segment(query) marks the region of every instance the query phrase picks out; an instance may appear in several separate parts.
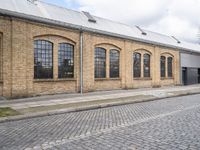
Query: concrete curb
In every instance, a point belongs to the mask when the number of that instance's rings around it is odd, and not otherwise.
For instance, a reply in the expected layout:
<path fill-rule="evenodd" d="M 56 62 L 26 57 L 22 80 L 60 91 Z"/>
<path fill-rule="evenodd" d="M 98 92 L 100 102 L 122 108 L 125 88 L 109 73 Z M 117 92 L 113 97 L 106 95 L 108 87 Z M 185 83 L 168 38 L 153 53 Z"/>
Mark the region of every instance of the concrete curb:
<path fill-rule="evenodd" d="M 22 115 L 12 116 L 8 117 L 4 117 L 0 118 L 0 123 L 15 121 L 28 119 L 40 117 L 56 115 L 68 113 L 75 112 L 77 112 L 89 110 L 103 108 L 115 106 L 131 104 L 138 103 L 147 102 L 149 101 L 160 100 L 168 98 L 179 97 L 193 95 L 200 94 L 200 92 L 190 92 L 188 93 L 173 95 L 162 97 L 155 98 L 143 99 L 132 101 L 132 100 L 124 102 L 124 101 L 112 103 L 104 103 L 96 105 L 91 105 L 84 107 L 75 108 L 61 109 L 51 111 L 47 111 L 38 113 L 33 113 Z"/>

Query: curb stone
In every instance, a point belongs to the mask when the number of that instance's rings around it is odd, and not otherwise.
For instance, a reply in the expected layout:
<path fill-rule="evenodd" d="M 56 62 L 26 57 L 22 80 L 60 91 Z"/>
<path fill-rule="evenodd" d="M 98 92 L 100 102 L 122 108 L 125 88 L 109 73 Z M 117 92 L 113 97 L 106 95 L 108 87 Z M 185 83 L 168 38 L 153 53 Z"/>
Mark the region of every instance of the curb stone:
<path fill-rule="evenodd" d="M 61 109 L 49 111 L 41 112 L 37 113 L 33 113 L 22 115 L 12 116 L 4 117 L 0 118 L 0 123 L 16 121 L 28 119 L 40 117 L 56 115 L 68 113 L 84 111 L 96 109 L 109 107 L 123 105 L 138 103 L 146 102 L 151 101 L 160 100 L 168 98 L 179 97 L 184 96 L 195 95 L 200 94 L 200 92 L 186 92 L 188 93 L 172 95 L 163 97 L 151 98 L 148 99 L 146 98 L 133 101 L 129 100 L 130 101 L 125 101 L 110 103 L 104 103 L 96 105 L 91 105 L 83 107 L 75 108 Z"/>

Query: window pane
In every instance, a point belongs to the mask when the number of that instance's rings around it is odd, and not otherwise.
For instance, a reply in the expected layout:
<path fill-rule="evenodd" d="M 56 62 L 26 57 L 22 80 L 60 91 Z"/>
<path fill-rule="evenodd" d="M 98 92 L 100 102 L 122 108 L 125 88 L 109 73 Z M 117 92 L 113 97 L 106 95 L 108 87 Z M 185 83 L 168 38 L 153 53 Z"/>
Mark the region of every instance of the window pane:
<path fill-rule="evenodd" d="M 172 77 L 172 73 L 173 75 L 172 70 L 172 64 L 173 60 L 172 57 L 168 57 L 168 77 Z"/>
<path fill-rule="evenodd" d="M 148 54 L 144 54 L 144 77 L 150 77 L 150 55 Z"/>
<path fill-rule="evenodd" d="M 105 78 L 106 76 L 106 50 L 102 48 L 95 48 L 95 78 Z"/>
<path fill-rule="evenodd" d="M 44 79 L 53 78 L 53 48 L 53 44 L 51 42 L 43 40 L 35 40 L 34 43 L 34 78 L 37 79 Z"/>
<path fill-rule="evenodd" d="M 74 49 L 73 45 L 66 43 L 61 43 L 60 45 L 59 43 L 58 58 L 58 77 L 61 78 L 73 78 L 74 76 Z"/>
<path fill-rule="evenodd" d="M 119 51 L 117 50 L 110 50 L 110 78 L 118 78 L 119 76 Z"/>
<path fill-rule="evenodd" d="M 139 53 L 134 53 L 133 56 L 133 76 L 136 77 L 141 77 L 141 54 Z"/>
<path fill-rule="evenodd" d="M 166 58 L 163 56 L 161 56 L 160 63 L 160 65 L 161 77 L 165 77 L 165 64 Z"/>

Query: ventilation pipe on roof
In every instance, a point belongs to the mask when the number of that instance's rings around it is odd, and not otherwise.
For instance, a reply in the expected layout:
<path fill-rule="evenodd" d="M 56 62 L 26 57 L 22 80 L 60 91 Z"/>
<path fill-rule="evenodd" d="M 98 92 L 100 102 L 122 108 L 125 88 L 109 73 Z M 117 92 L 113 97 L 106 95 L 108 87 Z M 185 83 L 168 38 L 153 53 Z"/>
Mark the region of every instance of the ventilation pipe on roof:
<path fill-rule="evenodd" d="M 147 35 L 146 31 L 145 33 L 144 31 L 145 30 L 143 30 L 138 26 L 135 27 L 140 31 L 142 35 Z"/>
<path fill-rule="evenodd" d="M 81 28 L 80 33 L 80 93 L 83 94 L 83 32 Z"/>
<path fill-rule="evenodd" d="M 170 36 L 175 40 L 176 40 L 176 41 L 179 45 L 181 42 L 174 36 Z"/>

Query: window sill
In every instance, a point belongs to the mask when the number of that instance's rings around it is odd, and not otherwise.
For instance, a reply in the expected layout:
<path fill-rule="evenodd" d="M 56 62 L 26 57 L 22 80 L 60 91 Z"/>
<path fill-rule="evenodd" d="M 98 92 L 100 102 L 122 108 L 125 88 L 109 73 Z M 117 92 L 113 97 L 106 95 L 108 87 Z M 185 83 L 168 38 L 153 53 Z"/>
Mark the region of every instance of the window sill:
<path fill-rule="evenodd" d="M 141 78 L 132 78 L 135 80 L 152 80 L 152 78 L 150 77 L 145 77 Z"/>
<path fill-rule="evenodd" d="M 175 78 L 171 77 L 161 77 L 161 80 L 173 80 Z"/>
<path fill-rule="evenodd" d="M 32 81 L 36 83 L 39 82 L 57 82 L 70 81 L 76 81 L 76 79 L 72 78 L 63 79 L 65 78 L 61 79 L 35 79 Z"/>
<path fill-rule="evenodd" d="M 121 80 L 121 78 L 95 78 L 95 81 L 103 81 L 116 80 Z"/>

